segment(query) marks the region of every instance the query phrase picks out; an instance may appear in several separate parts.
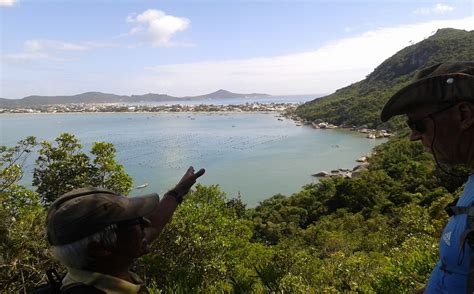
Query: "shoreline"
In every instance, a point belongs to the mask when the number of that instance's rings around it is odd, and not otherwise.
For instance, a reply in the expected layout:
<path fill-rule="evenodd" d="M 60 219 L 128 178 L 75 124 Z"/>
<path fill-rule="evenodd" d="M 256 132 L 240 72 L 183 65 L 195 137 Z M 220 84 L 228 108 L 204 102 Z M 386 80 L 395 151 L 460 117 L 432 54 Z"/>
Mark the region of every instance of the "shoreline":
<path fill-rule="evenodd" d="M 212 104 L 199 104 L 195 105 L 179 104 L 149 105 L 134 105 L 112 104 L 62 104 L 46 105 L 20 108 L 0 108 L 0 114 L 25 113 L 180 113 L 209 112 L 282 112 L 293 111 L 302 103 L 263 103 L 253 102 L 255 103 L 235 104 L 224 104 L 220 105 Z"/>
<path fill-rule="evenodd" d="M 25 115 L 84 115 L 117 114 L 152 114 L 161 115 L 165 114 L 178 115 L 205 114 L 248 114 L 246 113 L 253 114 L 271 114 L 280 113 L 277 111 L 211 111 L 175 112 L 164 111 L 150 112 L 145 111 L 125 112 L 116 112 L 111 111 L 107 112 L 33 112 L 29 113 L 25 112 L 21 112 L 13 113 L 15 112 L 5 113 L 0 113 L 0 117 L 3 115 L 7 116 L 8 115 L 16 115 L 20 116 Z"/>
<path fill-rule="evenodd" d="M 339 126 L 331 124 L 320 119 L 309 121 L 299 117 L 295 113 L 296 108 L 302 103 L 255 103 L 237 104 L 225 104 L 221 105 L 209 104 L 188 105 L 184 104 L 148 105 L 140 105 L 128 106 L 121 104 L 64 104 L 39 106 L 34 108 L 22 108 L 0 109 L 0 117 L 3 115 L 49 115 L 68 114 L 66 115 L 83 114 L 89 115 L 96 114 L 150 114 L 165 115 L 174 114 L 178 115 L 216 114 L 277 114 L 275 117 L 281 122 L 283 118 L 291 120 L 298 126 L 310 126 L 315 129 L 339 129 L 366 134 L 366 138 L 371 139 L 389 138 L 393 135 L 384 130 L 362 128 L 355 126 Z"/>

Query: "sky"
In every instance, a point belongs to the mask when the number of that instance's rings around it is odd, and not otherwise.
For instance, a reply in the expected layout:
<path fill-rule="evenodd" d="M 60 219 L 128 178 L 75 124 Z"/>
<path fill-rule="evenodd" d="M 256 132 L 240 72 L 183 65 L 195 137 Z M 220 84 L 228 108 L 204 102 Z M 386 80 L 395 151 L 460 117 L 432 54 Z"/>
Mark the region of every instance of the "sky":
<path fill-rule="evenodd" d="M 435 33 L 437 29 L 448 27 L 469 30 L 474 30 L 474 1 L 378 1 L 374 0 L 330 1 L 232 1 L 177 0 L 161 1 L 117 0 L 56 0 L 52 1 L 0 0 L 0 98 L 18 99 L 31 95 L 72 95 L 93 91 L 124 95 L 154 93 L 181 96 L 201 95 L 223 89 L 238 93 L 265 93 L 276 95 L 326 94 L 363 79 L 382 62 L 403 48 L 426 38 Z"/>

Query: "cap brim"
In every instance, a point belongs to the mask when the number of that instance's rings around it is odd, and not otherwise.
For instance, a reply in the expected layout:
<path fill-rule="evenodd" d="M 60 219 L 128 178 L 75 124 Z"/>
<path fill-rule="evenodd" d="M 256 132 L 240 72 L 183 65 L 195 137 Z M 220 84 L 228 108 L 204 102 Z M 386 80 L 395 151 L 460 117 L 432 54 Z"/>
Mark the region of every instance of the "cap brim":
<path fill-rule="evenodd" d="M 122 196 L 108 190 L 84 188 L 75 190 L 59 199 L 54 204 L 49 210 L 47 220 L 47 232 L 48 240 L 51 245 L 57 245 L 68 244 L 98 232 L 109 225 L 146 216 L 153 212 L 158 207 L 159 201 L 159 196 L 155 193 L 137 197 L 128 197 Z"/>
<path fill-rule="evenodd" d="M 134 197 L 133 196 L 125 197 L 124 196 L 123 201 L 127 201 L 126 208 L 123 214 L 123 218 L 121 221 L 129 220 L 138 218 L 146 216 L 153 212 L 158 205 L 160 199 L 158 194 L 154 193 L 145 195 Z"/>

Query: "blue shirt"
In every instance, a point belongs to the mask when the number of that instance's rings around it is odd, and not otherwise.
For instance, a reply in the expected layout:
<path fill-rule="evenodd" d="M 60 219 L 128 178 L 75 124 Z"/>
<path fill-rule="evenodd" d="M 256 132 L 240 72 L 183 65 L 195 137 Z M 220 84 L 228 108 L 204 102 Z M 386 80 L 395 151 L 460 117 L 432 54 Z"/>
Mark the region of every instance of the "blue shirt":
<path fill-rule="evenodd" d="M 467 228 L 467 214 L 453 215 L 449 220 L 443 231 L 439 244 L 440 259 L 436 265 L 431 275 L 426 288 L 426 293 L 466 293 L 467 277 L 469 270 L 469 266 L 471 251 L 470 246 L 466 244 L 461 251 L 462 246 L 460 238 L 462 234 Z M 469 207 L 474 205 L 474 175 L 470 175 L 463 192 L 456 206 L 462 206 Z"/>

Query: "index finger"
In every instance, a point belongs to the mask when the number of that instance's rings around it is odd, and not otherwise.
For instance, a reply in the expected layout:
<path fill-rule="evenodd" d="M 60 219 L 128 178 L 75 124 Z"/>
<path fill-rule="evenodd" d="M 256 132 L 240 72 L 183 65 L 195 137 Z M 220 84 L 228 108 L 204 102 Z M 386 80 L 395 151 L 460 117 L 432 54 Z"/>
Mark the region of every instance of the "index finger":
<path fill-rule="evenodd" d="M 203 175 L 205 173 L 205 169 L 201 168 L 198 172 L 194 174 L 195 178 L 196 179 Z"/>

